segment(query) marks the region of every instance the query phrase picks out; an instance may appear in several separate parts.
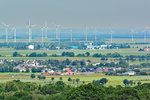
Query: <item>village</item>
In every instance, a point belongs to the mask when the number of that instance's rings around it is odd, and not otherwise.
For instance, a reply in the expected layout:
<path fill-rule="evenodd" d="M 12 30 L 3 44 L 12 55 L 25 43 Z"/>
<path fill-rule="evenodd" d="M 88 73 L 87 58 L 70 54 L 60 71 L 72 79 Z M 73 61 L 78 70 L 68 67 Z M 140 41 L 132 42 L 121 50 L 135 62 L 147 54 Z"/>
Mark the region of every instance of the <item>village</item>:
<path fill-rule="evenodd" d="M 44 60 L 46 59 L 40 60 L 8 60 L 2 59 L 4 60 L 0 60 L 0 66 L 3 66 L 7 64 L 11 64 L 13 69 L 13 71 L 18 72 L 31 73 L 29 72 L 36 73 L 40 73 L 44 75 L 90 75 L 98 73 L 114 73 L 119 72 L 120 74 L 118 75 L 134 75 L 137 73 L 133 70 L 137 70 L 138 68 L 131 69 L 119 67 L 111 67 L 111 64 L 115 64 L 116 65 L 119 63 L 115 62 L 117 63 L 108 62 L 104 63 L 96 62 L 98 63 L 93 63 L 89 61 L 83 61 L 85 60 L 80 61 L 65 59 L 67 60 L 58 61 L 60 60 Z M 0 71 L 2 72 L 7 71 L 2 69 L 2 67 L 0 67 Z M 108 74 L 111 75 L 115 75 L 113 74 Z M 8 69 L 11 68 L 10 66 Z"/>

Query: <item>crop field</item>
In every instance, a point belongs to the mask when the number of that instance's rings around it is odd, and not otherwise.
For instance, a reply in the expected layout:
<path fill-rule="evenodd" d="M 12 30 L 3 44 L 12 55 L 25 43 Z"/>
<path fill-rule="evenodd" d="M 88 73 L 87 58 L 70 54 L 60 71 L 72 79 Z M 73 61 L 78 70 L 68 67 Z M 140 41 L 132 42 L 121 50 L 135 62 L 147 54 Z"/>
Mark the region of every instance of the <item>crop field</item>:
<path fill-rule="evenodd" d="M 117 52 L 121 54 L 122 55 L 143 55 L 148 53 L 149 52 L 145 52 L 137 51 L 140 49 L 136 48 L 124 49 L 106 49 L 100 50 L 102 49 L 94 50 L 20 50 L 8 49 L 2 48 L 1 50 L 0 48 L 0 53 L 1 55 L 8 56 L 8 57 L 12 55 L 15 51 L 23 55 L 33 53 L 31 52 L 41 53 L 45 52 L 49 55 L 55 54 L 60 55 L 61 55 L 61 54 L 63 51 L 68 52 L 74 52 L 75 54 L 79 54 L 80 52 L 80 54 L 88 52 L 90 52 L 91 55 L 95 53 L 107 54 L 108 53 L 113 53 Z"/>
<path fill-rule="evenodd" d="M 141 81 L 141 83 L 150 83 L 150 76 L 107 76 L 102 74 L 86 75 L 66 75 L 62 76 L 63 75 L 55 76 L 46 76 L 46 80 L 40 80 L 36 78 L 35 79 L 31 79 L 30 76 L 31 73 L 21 73 L 23 74 L 17 73 L 0 73 L 0 83 L 2 83 L 13 80 L 18 80 L 18 79 L 24 82 L 35 82 L 39 84 L 45 84 L 47 83 L 59 81 L 59 78 L 62 77 L 63 80 L 61 81 L 63 81 L 67 84 L 74 85 L 78 85 L 76 84 L 71 83 L 73 82 L 68 82 L 68 81 L 69 76 L 71 79 L 75 79 L 79 78 L 80 79 L 80 83 L 78 84 L 82 84 L 82 83 L 84 80 L 86 84 L 89 83 L 90 83 L 94 80 L 98 80 L 102 78 L 107 78 L 108 80 L 108 84 L 107 82 L 106 86 L 113 85 L 111 86 L 122 85 L 123 87 L 124 83 L 123 85 L 123 80 L 126 79 L 131 80 L 135 82 Z M 55 78 L 54 81 L 51 81 L 51 77 L 54 77 Z M 40 74 L 41 73 L 37 73 L 36 76 Z"/>
<path fill-rule="evenodd" d="M 28 60 L 37 59 L 51 59 L 64 60 L 68 58 L 68 59 L 73 60 L 85 60 L 85 61 L 89 59 L 93 62 L 99 62 L 101 61 L 99 57 L 11 57 L 12 55 L 15 51 L 19 53 L 20 54 L 26 56 L 24 55 L 29 54 L 34 52 L 38 53 L 42 53 L 46 52 L 48 55 L 49 56 L 53 54 L 57 54 L 59 56 L 61 55 L 63 51 L 68 52 L 74 52 L 75 54 L 76 55 L 80 53 L 81 54 L 88 52 L 92 55 L 96 53 L 106 54 L 109 53 L 113 53 L 117 52 L 124 56 L 129 55 L 145 55 L 149 53 L 150 52 L 138 51 L 140 49 L 136 48 L 122 49 L 113 49 L 97 50 L 17 50 L 5 48 L 1 48 L 0 51 L 0 55 L 7 56 L 5 57 L 0 57 L 0 59 L 6 59 L 13 60 L 11 59 L 21 60 L 30 59 Z M 138 60 L 134 62 L 128 62 L 131 64 L 139 64 L 144 62 L 139 62 Z M 109 59 L 107 60 L 109 61 L 113 58 Z"/>

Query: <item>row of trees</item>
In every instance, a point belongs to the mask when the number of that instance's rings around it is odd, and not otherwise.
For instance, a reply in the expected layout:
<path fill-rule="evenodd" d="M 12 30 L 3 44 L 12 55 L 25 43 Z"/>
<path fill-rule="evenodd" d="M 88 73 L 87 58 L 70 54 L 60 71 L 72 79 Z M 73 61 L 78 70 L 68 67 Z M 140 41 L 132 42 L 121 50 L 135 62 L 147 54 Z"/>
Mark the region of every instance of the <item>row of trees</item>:
<path fill-rule="evenodd" d="M 100 54 L 102 53 L 96 53 L 92 55 L 91 56 L 89 52 L 83 53 L 85 54 L 80 54 L 80 53 L 76 55 L 75 54 L 74 52 L 62 52 L 61 57 L 65 57 L 63 56 L 70 57 L 90 57 L 88 56 L 95 57 L 100 57 L 102 61 L 103 60 L 108 60 L 108 58 L 116 58 L 123 59 L 127 61 L 136 61 L 138 59 L 141 63 L 141 61 L 150 60 L 150 54 L 142 55 L 131 55 L 123 57 L 123 56 L 118 53 L 108 53 L 105 55 Z M 41 53 L 37 54 L 36 52 L 34 52 L 30 54 L 26 54 L 26 57 L 47 57 L 48 56 L 47 53 L 43 52 L 45 53 Z M 12 56 L 15 57 L 21 57 L 24 56 L 18 53 L 18 52 L 14 52 Z M 50 56 L 55 57 L 60 57 L 60 56 L 56 54 L 53 54 Z"/>

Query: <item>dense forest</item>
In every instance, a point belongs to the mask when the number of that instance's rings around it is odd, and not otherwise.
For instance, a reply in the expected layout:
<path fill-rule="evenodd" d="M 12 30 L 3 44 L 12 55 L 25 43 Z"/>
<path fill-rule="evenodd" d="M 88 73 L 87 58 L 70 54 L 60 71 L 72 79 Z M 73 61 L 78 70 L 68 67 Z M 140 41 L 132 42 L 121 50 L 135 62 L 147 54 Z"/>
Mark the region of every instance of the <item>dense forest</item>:
<path fill-rule="evenodd" d="M 44 85 L 40 85 L 36 83 L 24 82 L 19 81 L 21 80 L 14 80 L 5 83 L 1 83 L 0 86 L 0 100 L 149 100 L 150 98 L 150 84 L 139 84 L 136 86 L 125 85 L 124 87 L 120 86 L 120 85 L 115 87 L 111 86 L 106 87 L 106 86 L 103 85 L 103 82 L 97 81 L 92 82 L 94 83 L 79 85 L 81 86 L 71 86 L 66 84 L 62 81 L 58 81 L 55 83 L 52 81 L 49 82 L 51 83 L 47 83 Z"/>

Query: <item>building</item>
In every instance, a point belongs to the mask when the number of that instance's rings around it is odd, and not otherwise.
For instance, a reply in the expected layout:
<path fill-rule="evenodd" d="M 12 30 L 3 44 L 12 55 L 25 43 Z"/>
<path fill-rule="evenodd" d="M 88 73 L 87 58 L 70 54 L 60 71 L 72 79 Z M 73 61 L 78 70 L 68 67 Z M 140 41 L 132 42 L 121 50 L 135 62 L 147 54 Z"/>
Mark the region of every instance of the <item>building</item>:
<path fill-rule="evenodd" d="M 30 50 L 34 50 L 34 45 L 29 45 L 28 48 Z"/>
<path fill-rule="evenodd" d="M 97 46 L 96 46 L 92 43 L 86 43 L 85 46 L 86 44 L 86 49 L 99 49 L 101 47 Z"/>
<path fill-rule="evenodd" d="M 78 49 L 80 47 L 76 46 L 71 46 L 72 49 Z"/>
<path fill-rule="evenodd" d="M 111 45 L 102 45 L 101 44 L 100 49 L 109 49 L 113 46 Z"/>
<path fill-rule="evenodd" d="M 146 48 L 143 50 L 149 52 L 150 50 L 150 48 Z"/>
<path fill-rule="evenodd" d="M 134 71 L 129 71 L 122 74 L 124 75 L 128 75 L 132 76 L 136 74 Z"/>

